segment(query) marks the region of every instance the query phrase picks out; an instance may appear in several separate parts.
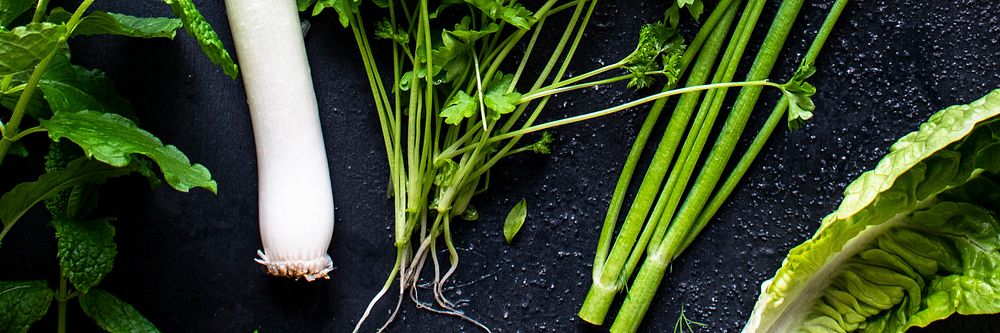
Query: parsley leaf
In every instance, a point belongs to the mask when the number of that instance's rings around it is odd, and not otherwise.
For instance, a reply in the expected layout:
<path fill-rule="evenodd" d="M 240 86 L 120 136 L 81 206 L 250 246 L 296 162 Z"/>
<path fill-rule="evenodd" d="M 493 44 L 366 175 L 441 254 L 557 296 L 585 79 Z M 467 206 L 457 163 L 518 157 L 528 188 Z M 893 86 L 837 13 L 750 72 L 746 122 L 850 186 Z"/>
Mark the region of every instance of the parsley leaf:
<path fill-rule="evenodd" d="M 445 118 L 445 123 L 453 125 L 457 125 L 464 119 L 476 115 L 478 104 L 474 98 L 462 91 L 458 91 L 445 106 L 440 113 L 440 116 Z"/>
<path fill-rule="evenodd" d="M 374 33 L 377 38 L 391 40 L 402 45 L 408 45 L 410 38 L 409 34 L 403 29 L 392 25 L 390 21 L 386 20 L 381 20 L 376 26 Z"/>
<path fill-rule="evenodd" d="M 55 228 L 57 241 L 57 255 L 59 259 L 62 275 L 68 279 L 76 289 L 85 294 L 93 287 L 97 285 L 112 269 L 117 251 L 116 245 L 113 239 L 115 230 L 107 218 L 88 221 L 77 221 L 58 217 L 51 222 Z"/>
<path fill-rule="evenodd" d="M 512 0 L 508 6 L 503 5 L 507 1 L 495 0 L 466 0 L 465 2 L 472 5 L 480 10 L 489 17 L 493 19 L 499 19 L 521 29 L 529 29 L 536 20 L 531 11 L 527 10 L 524 6 Z"/>
<path fill-rule="evenodd" d="M 803 64 L 796 71 L 790 81 L 784 84 L 781 88 L 788 103 L 788 127 L 794 130 L 802 127 L 805 121 L 812 118 L 815 106 L 811 98 L 816 92 L 815 87 L 804 81 L 816 72 L 814 66 Z"/>
<path fill-rule="evenodd" d="M 512 90 L 513 75 L 498 72 L 484 95 L 484 101 L 488 110 L 486 118 L 490 121 L 495 121 L 499 119 L 501 115 L 512 112 L 516 108 L 517 102 L 521 99 L 521 94 Z"/>
<path fill-rule="evenodd" d="M 344 28 L 349 27 L 350 16 L 358 12 L 359 8 L 360 0 L 318 0 L 315 5 L 312 14 L 314 16 L 319 15 L 325 8 L 333 8 L 338 15 L 339 21 Z"/>
<path fill-rule="evenodd" d="M 214 193 L 217 191 L 217 185 L 207 168 L 199 164 L 192 164 L 184 154 L 173 145 L 165 145 L 150 133 L 137 127 L 135 123 L 119 115 L 88 110 L 72 113 L 56 113 L 50 120 L 40 120 L 40 126 L 48 130 L 49 138 L 56 142 L 62 138 L 67 138 L 81 146 L 86 155 L 111 165 L 121 167 L 129 165 L 132 160 L 132 154 L 146 155 L 158 165 L 168 184 L 178 191 L 185 192 L 194 187 L 202 187 Z"/>
<path fill-rule="evenodd" d="M 9 332 L 20 333 L 27 332 L 31 324 L 41 319 L 46 314 L 53 297 L 53 291 L 46 285 L 45 281 L 0 281 L 0 309 L 4 309 L 0 313 L 0 332 Z"/>
<path fill-rule="evenodd" d="M 215 64 L 221 67 L 224 73 L 228 76 L 235 79 L 239 71 L 238 67 L 234 62 L 227 51 L 216 33 L 211 26 L 197 9 L 191 0 L 163 0 L 168 4 L 175 15 L 180 18 L 186 31 L 195 38 L 201 47 L 204 54 Z"/>
<path fill-rule="evenodd" d="M 95 320 L 98 326 L 107 331 L 113 333 L 134 333 L 159 332 L 159 330 L 133 307 L 115 296 L 107 292 L 100 289 L 94 288 L 87 293 L 80 296 L 79 301 L 82 310 L 89 316 Z"/>

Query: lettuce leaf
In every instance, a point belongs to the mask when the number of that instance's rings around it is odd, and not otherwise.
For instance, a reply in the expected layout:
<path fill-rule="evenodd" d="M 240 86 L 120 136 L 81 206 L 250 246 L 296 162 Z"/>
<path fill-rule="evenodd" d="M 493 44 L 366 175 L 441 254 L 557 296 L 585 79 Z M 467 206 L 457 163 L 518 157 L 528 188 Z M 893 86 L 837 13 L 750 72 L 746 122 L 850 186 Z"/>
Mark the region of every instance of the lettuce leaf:
<path fill-rule="evenodd" d="M 920 327 L 953 314 L 983 314 L 1000 312 L 1000 116 L 1000 93 L 999 89 L 970 104 L 949 107 L 935 114 L 917 130 L 898 140 L 873 170 L 864 173 L 847 187 L 843 201 L 837 210 L 825 217 L 813 238 L 792 249 L 773 279 L 763 282 L 761 294 L 743 332 L 904 332 L 911 327 Z"/>

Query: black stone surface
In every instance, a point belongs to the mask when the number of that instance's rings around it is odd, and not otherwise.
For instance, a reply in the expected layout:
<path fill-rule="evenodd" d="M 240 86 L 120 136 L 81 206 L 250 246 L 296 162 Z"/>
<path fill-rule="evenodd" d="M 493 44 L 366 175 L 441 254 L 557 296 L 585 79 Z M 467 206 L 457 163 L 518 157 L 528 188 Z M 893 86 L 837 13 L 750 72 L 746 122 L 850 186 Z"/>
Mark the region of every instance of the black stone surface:
<path fill-rule="evenodd" d="M 192 160 L 207 165 L 220 185 L 218 196 L 198 189 L 186 195 L 164 187 L 151 191 L 139 177 L 112 181 L 101 200 L 117 204 L 106 212 L 117 217 L 118 256 L 115 268 L 101 286 L 131 303 L 166 332 L 349 332 L 387 275 L 394 259 L 390 227 L 391 202 L 385 200 L 387 170 L 377 122 L 353 39 L 328 12 L 316 18 L 306 39 L 327 142 L 336 206 L 336 230 L 331 250 L 337 268 L 332 280 L 309 284 L 268 278 L 252 260 L 260 243 L 256 222 L 256 184 L 253 140 L 241 81 L 228 79 L 202 55 L 194 39 L 180 33 L 175 40 L 142 40 L 113 37 L 81 37 L 71 41 L 75 63 L 104 70 L 115 80 L 120 93 L 133 102 L 143 127 L 187 153 Z M 646 318 L 643 331 L 670 332 L 683 303 L 689 318 L 709 324 L 704 332 L 738 332 L 755 301 L 760 281 L 772 276 L 788 249 L 810 236 L 822 217 L 836 207 L 846 184 L 878 161 L 891 143 L 944 106 L 969 102 L 1000 86 L 1000 1 L 860 1 L 849 4 L 817 64 L 817 115 L 802 131 L 777 131 L 742 184 L 690 249 L 674 264 Z M 646 109 L 640 109 L 554 130 L 553 155 L 513 157 L 496 166 L 490 191 L 473 200 L 483 218 L 454 227 L 462 262 L 447 293 L 466 313 L 499 332 L 603 331 L 580 322 L 575 315 L 588 286 L 593 253 L 607 199 Z M 578 73 L 618 59 L 631 51 L 639 25 L 658 18 L 664 3 L 633 5 L 623 1 L 607 1 L 599 7 L 571 69 Z M 37 208 L 7 236 L 0 254 L 1 279 L 57 279 L 52 231 L 42 210 Z M 832 1 L 807 2 L 772 77 L 780 81 L 790 75 Z M 623 102 L 637 95 L 618 86 L 559 96 L 544 118 L 553 119 Z M 406 300 L 391 332 L 478 331 L 460 320 L 417 310 Z M 952 318 L 921 332 L 1000 332 L 1000 316 Z M 501 235 L 503 215 L 522 196 L 528 200 L 529 220 L 512 246 L 505 245 Z M 95 8 L 140 16 L 169 15 L 169 9 L 159 1 L 99 1 Z M 196 1 L 231 50 L 232 46 L 222 1 Z M 35 174 L 41 165 L 15 161 L 4 164 L 4 184 L 21 178 L 10 174 Z M 73 303 L 68 323 L 74 333 L 98 330 Z M 380 302 L 366 330 L 374 330 L 387 316 L 396 299 Z M 750 126 L 758 126 L 778 95 L 767 91 Z M 759 43 L 778 1 L 769 3 L 753 43 Z M 33 331 L 54 332 L 55 307 Z"/>

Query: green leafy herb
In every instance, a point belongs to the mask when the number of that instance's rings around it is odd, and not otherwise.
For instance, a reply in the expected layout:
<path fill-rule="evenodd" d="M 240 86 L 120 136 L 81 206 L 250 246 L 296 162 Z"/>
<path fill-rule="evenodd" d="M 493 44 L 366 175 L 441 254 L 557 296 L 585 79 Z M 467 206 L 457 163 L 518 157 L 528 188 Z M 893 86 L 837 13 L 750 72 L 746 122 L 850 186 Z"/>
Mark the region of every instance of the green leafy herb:
<path fill-rule="evenodd" d="M 456 125 L 466 118 L 474 117 L 477 113 L 478 102 L 475 99 L 464 92 L 460 91 L 459 90 L 445 106 L 440 113 L 441 117 L 445 118 L 445 122 L 448 124 Z"/>
<path fill-rule="evenodd" d="M 221 67 L 224 73 L 234 79 L 239 73 L 238 67 L 232 59 L 214 30 L 197 9 L 192 0 L 163 0 L 169 5 L 173 12 L 183 23 L 185 30 L 197 40 L 203 51 L 213 63 Z"/>
<path fill-rule="evenodd" d="M 93 11 L 82 19 L 73 32 L 73 36 L 82 35 L 116 35 L 141 38 L 174 38 L 177 30 L 183 27 L 183 23 L 180 19 L 160 17 L 149 18 L 97 11 Z M 55 23 L 66 23 L 73 14 L 61 8 L 54 8 L 46 20 Z"/>
<path fill-rule="evenodd" d="M 5 0 L 0 3 L 0 28 L 7 27 L 12 21 L 20 16 L 30 9 L 34 1 L 28 0 Z"/>
<path fill-rule="evenodd" d="M 474 6 L 493 19 L 499 19 L 521 29 L 529 29 L 536 20 L 532 15 L 532 12 L 528 10 L 522 5 L 513 0 L 509 4 L 505 5 L 506 1 L 496 0 L 465 0 L 465 2 Z"/>
<path fill-rule="evenodd" d="M 30 69 L 37 64 L 60 44 L 60 39 L 66 32 L 66 26 L 49 23 L 32 23 L 25 26 L 17 27 L 9 31 L 0 30 L 0 55 L 0 76 L 12 74 Z"/>
<path fill-rule="evenodd" d="M 99 70 L 90 70 L 70 64 L 68 56 L 63 54 L 57 54 L 53 59 L 50 69 L 44 74 L 38 84 L 43 93 L 46 100 L 53 113 L 68 113 L 89 110 L 105 113 L 113 113 L 129 118 L 133 117 L 132 107 L 130 103 L 119 95 L 112 81 Z"/>
<path fill-rule="evenodd" d="M 809 240 L 791 250 L 775 277 L 763 283 L 762 292 L 744 332 L 784 332 L 810 328 L 851 331 L 862 327 L 869 332 L 904 332 L 911 327 L 921 327 L 955 313 L 979 314 L 1000 312 L 1000 272 L 996 269 L 1000 264 L 1000 161 L 1000 90 L 995 90 L 983 98 L 967 105 L 952 106 L 937 113 L 915 131 L 898 140 L 873 170 L 864 173 L 849 185 L 839 208 L 824 218 L 819 231 Z"/>
<path fill-rule="evenodd" d="M 96 321 L 99 327 L 111 333 L 149 333 L 160 332 L 157 328 L 129 304 L 111 294 L 100 289 L 95 288 L 89 292 L 80 296 L 79 300 L 81 307 L 85 313 Z"/>
<path fill-rule="evenodd" d="M 117 249 L 113 239 L 115 231 L 107 218 L 87 221 L 77 221 L 58 218 L 53 220 L 53 225 L 56 229 L 57 249 L 62 275 L 70 281 L 76 289 L 83 293 L 87 293 L 91 288 L 99 284 L 102 279 L 112 270 Z"/>
<path fill-rule="evenodd" d="M 783 85 L 782 89 L 786 98 L 788 99 L 788 127 L 794 130 L 802 127 L 804 122 L 812 118 L 815 106 L 810 97 L 815 94 L 816 88 L 804 81 L 815 73 L 815 67 L 804 65 L 797 69 L 790 81 Z"/>
<path fill-rule="evenodd" d="M 503 231 L 505 239 L 508 244 L 511 244 L 515 236 L 524 224 L 527 214 L 526 199 L 521 199 L 508 213 L 504 223 Z"/>
<path fill-rule="evenodd" d="M 41 120 L 41 126 L 47 129 L 51 139 L 55 141 L 66 138 L 80 145 L 86 155 L 113 166 L 124 167 L 132 161 L 132 154 L 139 154 L 147 156 L 157 163 L 168 184 L 179 191 L 186 192 L 194 187 L 201 187 L 216 193 L 217 185 L 206 168 L 199 164 L 191 164 L 187 156 L 171 145 L 163 145 L 161 141 L 150 133 L 138 128 L 133 122 L 119 115 L 92 111 L 81 111 L 73 113 L 56 113 L 50 120 Z"/>
<path fill-rule="evenodd" d="M 514 90 L 512 86 L 513 78 L 513 74 L 498 73 L 484 95 L 484 101 L 488 110 L 487 115 L 487 119 L 492 122 L 500 119 L 501 115 L 507 114 L 513 112 L 522 95 Z"/>
<path fill-rule="evenodd" d="M 131 165 L 120 167 L 113 167 L 107 164 L 89 160 L 85 158 L 79 158 L 69 163 L 65 169 L 44 174 L 35 181 L 19 184 L 0 198 L 0 219 L 6 227 L 13 225 L 28 209 L 44 199 L 59 192 L 80 184 L 100 183 L 110 178 L 126 175 L 136 171 Z"/>
<path fill-rule="evenodd" d="M 31 324 L 41 319 L 47 311 L 53 298 L 53 293 L 44 281 L 0 281 L 0 309 L 4 309 L 0 313 L 0 331 L 4 332 L 19 333 L 27 332 Z"/>
<path fill-rule="evenodd" d="M 383 20 L 376 24 L 376 28 L 374 33 L 377 38 L 391 40 L 402 45 L 406 45 L 409 44 L 410 38 L 409 34 L 404 30 L 393 25 L 387 20 Z"/>
<path fill-rule="evenodd" d="M 337 13 L 339 21 L 343 27 L 347 27 L 349 24 L 351 16 L 358 12 L 359 0 L 317 0 L 312 13 L 313 16 L 319 15 L 325 8 L 333 8 Z"/>

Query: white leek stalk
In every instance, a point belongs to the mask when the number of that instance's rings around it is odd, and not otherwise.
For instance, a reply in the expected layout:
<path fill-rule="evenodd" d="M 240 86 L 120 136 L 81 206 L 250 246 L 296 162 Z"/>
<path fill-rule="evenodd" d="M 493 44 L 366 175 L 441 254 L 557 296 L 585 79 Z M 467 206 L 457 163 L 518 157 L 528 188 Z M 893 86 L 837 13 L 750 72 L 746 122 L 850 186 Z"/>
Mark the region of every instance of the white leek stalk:
<path fill-rule="evenodd" d="M 259 202 L 259 223 L 263 246 L 256 261 L 266 266 L 269 274 L 311 281 L 327 277 L 332 268 L 332 262 L 327 252 L 334 226 L 334 211 L 328 166 L 315 97 L 296 7 L 295 0 L 226 0 L 226 6 L 250 109 L 257 154 Z"/>

